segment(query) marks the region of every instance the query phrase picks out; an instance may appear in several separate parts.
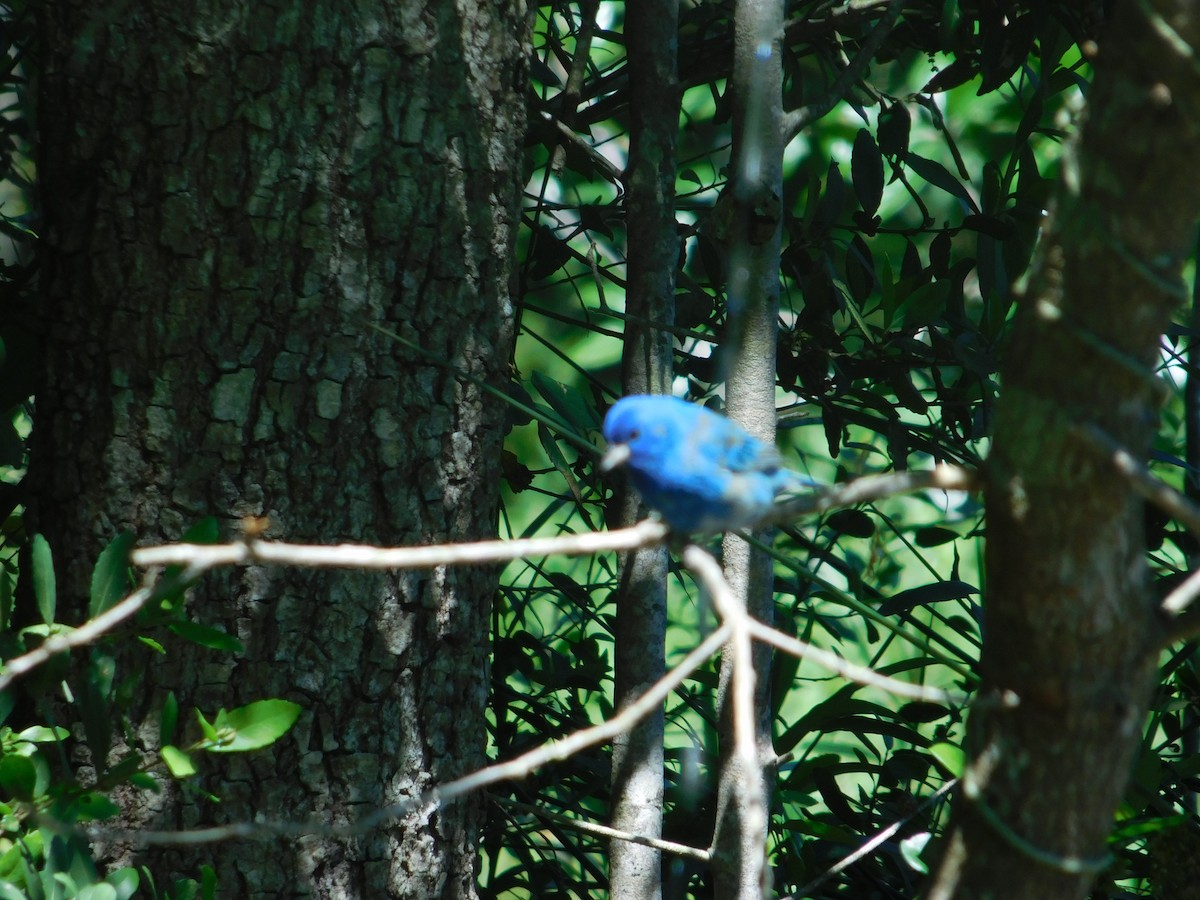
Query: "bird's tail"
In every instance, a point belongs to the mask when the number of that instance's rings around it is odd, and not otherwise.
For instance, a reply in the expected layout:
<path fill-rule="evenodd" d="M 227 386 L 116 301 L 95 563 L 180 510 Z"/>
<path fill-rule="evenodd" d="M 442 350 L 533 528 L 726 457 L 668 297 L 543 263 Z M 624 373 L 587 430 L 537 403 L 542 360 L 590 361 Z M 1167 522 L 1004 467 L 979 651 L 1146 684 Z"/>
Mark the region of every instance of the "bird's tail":
<path fill-rule="evenodd" d="M 777 493 L 783 495 L 804 493 L 816 488 L 825 487 L 822 483 L 808 476 L 789 469 L 781 469 L 778 476 L 778 486 Z"/>

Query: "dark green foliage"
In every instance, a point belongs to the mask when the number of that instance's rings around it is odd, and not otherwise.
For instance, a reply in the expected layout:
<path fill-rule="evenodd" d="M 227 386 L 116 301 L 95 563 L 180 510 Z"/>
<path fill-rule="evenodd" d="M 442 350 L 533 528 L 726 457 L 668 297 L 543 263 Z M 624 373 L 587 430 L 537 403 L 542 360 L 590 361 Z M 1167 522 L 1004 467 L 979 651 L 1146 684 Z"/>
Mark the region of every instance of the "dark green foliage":
<path fill-rule="evenodd" d="M 1061 152 L 1090 74 L 1076 46 L 1098 24 L 1080 4 L 975 5 L 909 2 L 862 77 L 794 140 L 785 162 L 781 317 L 777 344 L 781 447 L 792 465 L 830 482 L 887 470 L 923 469 L 940 460 L 978 466 L 986 455 L 1016 292 L 1031 260 Z M 615 395 L 622 323 L 622 192 L 611 171 L 623 161 L 629 126 L 619 6 L 552 4 L 539 7 L 531 104 L 544 118 L 530 130 L 517 385 L 550 415 L 570 404 L 573 434 L 597 441 L 595 424 Z M 778 653 L 773 674 L 777 772 L 771 853 L 777 892 L 809 896 L 916 896 L 921 880 L 920 850 L 947 822 L 947 796 L 938 793 L 960 764 L 964 709 L 905 702 Z M 785 529 L 776 542 L 778 628 L 895 677 L 970 690 L 980 643 L 982 508 L 975 499 L 928 496 L 844 510 Z M 680 119 L 677 200 L 681 247 L 674 323 L 655 323 L 675 336 L 677 389 L 696 401 L 720 405 L 730 213 L 724 194 L 731 136 L 732 4 L 702 3 L 682 8 L 679 55 L 684 94 Z M 602 558 L 576 564 L 547 560 L 509 569 L 498 607 L 493 713 L 498 760 L 605 715 L 611 676 L 596 668 L 609 660 L 607 626 L 615 560 Z M 1164 809 L 1183 811 L 1200 769 L 1190 656 L 1180 652 L 1164 672 L 1162 698 L 1147 731 L 1148 760 L 1112 841 L 1119 860 L 1095 895 L 1147 895 L 1146 838 L 1165 829 Z M 603 887 L 604 845 L 507 809 L 498 795 L 485 849 L 484 891 L 572 892 L 593 896 Z M 515 428 L 508 441 L 515 465 L 502 533 L 560 533 L 592 527 L 608 488 L 555 433 Z M 701 848 L 711 842 L 715 792 L 714 669 L 705 667 L 668 702 L 666 837 Z M 883 13 L 828 4 L 790 3 L 784 44 L 785 108 L 820 107 Z M 511 798 L 604 822 L 608 779 L 593 753 L 513 788 Z M 671 659 L 693 646 L 714 620 L 686 575 L 673 579 Z M 1154 532 L 1164 579 L 1186 570 L 1195 539 L 1158 515 Z M 671 896 L 706 896 L 703 865 L 670 860 L 663 866 Z M 866 839 L 899 822 L 895 834 L 843 873 L 826 875 Z M 1181 434 L 1164 434 L 1160 450 L 1179 458 Z M 564 88 L 579 66 L 578 106 Z M 590 31 L 590 56 L 576 60 L 576 47 Z M 542 388 L 548 372 L 558 382 L 551 397 Z"/>

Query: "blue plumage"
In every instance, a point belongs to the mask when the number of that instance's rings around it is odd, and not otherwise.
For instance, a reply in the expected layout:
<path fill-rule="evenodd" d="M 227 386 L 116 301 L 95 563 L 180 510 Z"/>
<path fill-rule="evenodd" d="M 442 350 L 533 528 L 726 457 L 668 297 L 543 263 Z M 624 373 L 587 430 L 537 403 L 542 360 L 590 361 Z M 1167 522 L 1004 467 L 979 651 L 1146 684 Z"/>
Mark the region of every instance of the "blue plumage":
<path fill-rule="evenodd" d="M 778 494 L 812 486 L 814 482 L 783 467 L 776 449 L 753 437 L 736 423 L 706 408 L 667 396 L 636 395 L 623 398 L 610 408 L 602 428 L 609 447 L 600 465 L 603 472 L 624 464 L 645 502 L 660 513 L 673 530 L 685 533 L 719 531 L 753 526 L 770 511 Z"/>

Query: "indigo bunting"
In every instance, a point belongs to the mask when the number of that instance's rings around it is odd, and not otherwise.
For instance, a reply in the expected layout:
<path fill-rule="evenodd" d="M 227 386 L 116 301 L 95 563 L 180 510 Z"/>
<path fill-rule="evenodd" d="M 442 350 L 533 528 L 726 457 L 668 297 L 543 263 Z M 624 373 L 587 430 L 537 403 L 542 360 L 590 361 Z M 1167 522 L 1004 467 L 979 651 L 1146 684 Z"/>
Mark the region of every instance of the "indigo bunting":
<path fill-rule="evenodd" d="M 684 533 L 718 531 L 751 526 L 768 514 L 778 494 L 817 483 L 783 467 L 776 449 L 751 436 L 742 427 L 712 410 L 665 395 L 634 395 L 620 399 L 607 412 L 602 431 L 609 446 L 599 466 L 603 473 L 626 464 L 633 482 L 647 505 L 656 510 L 673 530 Z"/>

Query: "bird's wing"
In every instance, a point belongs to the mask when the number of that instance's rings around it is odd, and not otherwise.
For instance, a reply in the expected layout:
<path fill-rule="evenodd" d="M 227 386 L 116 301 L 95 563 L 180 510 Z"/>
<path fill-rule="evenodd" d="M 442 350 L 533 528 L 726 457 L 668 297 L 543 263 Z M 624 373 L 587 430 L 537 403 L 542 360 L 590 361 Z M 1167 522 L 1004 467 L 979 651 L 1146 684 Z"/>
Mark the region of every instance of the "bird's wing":
<path fill-rule="evenodd" d="M 708 440 L 720 448 L 721 463 L 730 471 L 736 473 L 764 472 L 770 474 L 780 469 L 782 464 L 778 453 L 773 446 L 768 445 L 744 431 L 740 426 L 722 417 L 715 417 L 704 422 L 702 427 L 708 430 L 709 434 L 697 435 L 702 440 Z"/>

